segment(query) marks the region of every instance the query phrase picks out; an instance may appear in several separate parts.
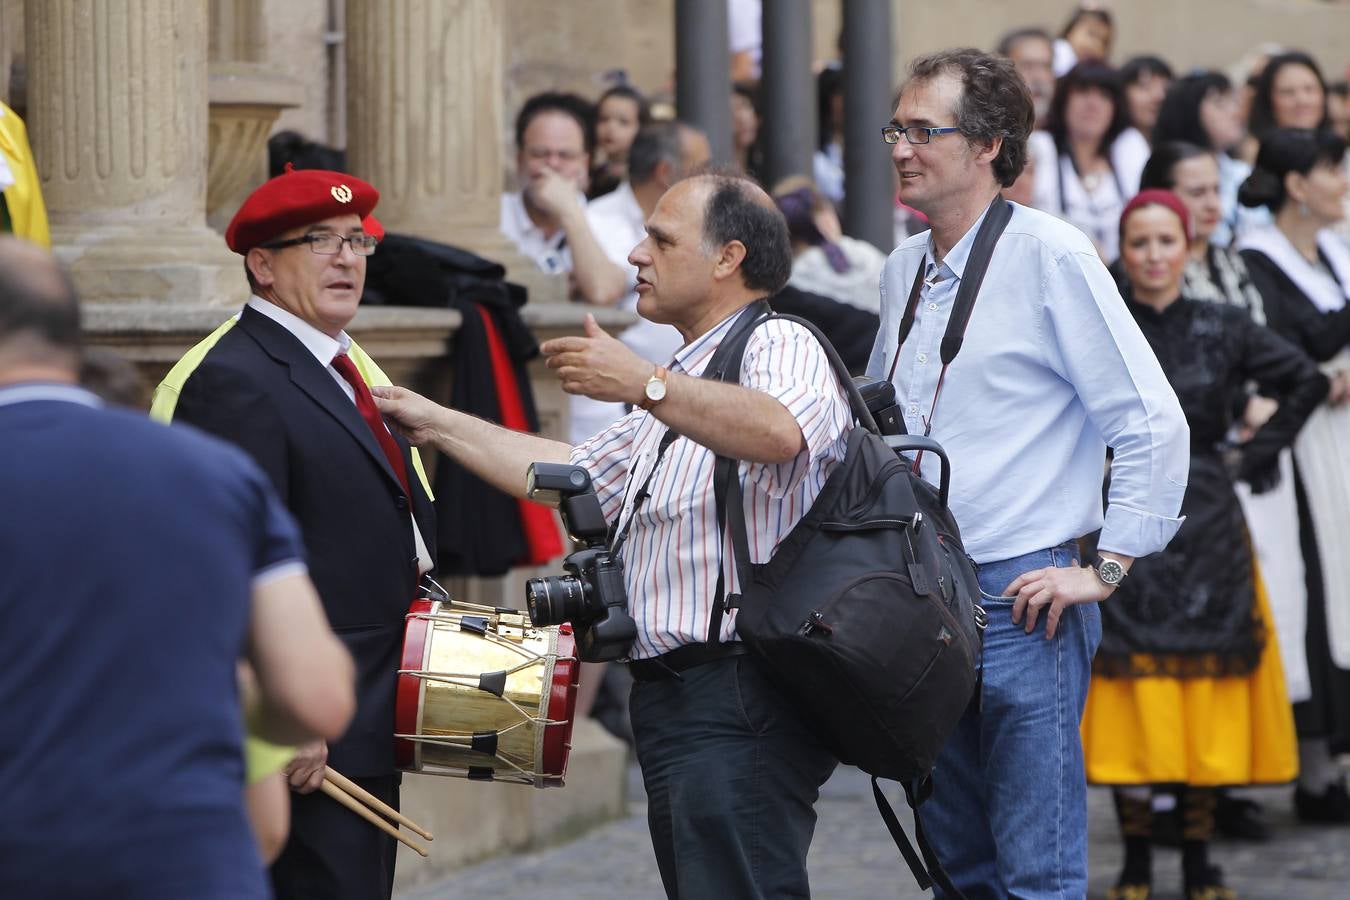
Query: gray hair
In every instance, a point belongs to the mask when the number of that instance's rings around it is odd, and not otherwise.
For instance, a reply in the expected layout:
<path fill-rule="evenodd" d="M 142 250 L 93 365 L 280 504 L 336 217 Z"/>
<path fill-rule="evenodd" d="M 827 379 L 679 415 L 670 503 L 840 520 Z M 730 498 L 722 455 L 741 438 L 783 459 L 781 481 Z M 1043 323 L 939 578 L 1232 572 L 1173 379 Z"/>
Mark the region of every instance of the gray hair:
<path fill-rule="evenodd" d="M 645 126 L 636 135 L 628 153 L 628 176 L 631 184 L 641 184 L 650 180 L 661 162 L 668 162 L 678 170 L 683 159 L 682 126 L 675 121 L 664 121 Z"/>
<path fill-rule="evenodd" d="M 698 177 L 710 179 L 710 189 L 706 202 L 702 230 L 703 246 L 706 253 L 713 254 L 732 240 L 741 242 L 746 248 L 746 255 L 739 267 L 745 287 L 768 296 L 778 293 L 786 284 L 791 272 L 792 256 L 788 228 L 784 216 L 756 183 L 746 177 L 726 174 L 712 174 Z"/>

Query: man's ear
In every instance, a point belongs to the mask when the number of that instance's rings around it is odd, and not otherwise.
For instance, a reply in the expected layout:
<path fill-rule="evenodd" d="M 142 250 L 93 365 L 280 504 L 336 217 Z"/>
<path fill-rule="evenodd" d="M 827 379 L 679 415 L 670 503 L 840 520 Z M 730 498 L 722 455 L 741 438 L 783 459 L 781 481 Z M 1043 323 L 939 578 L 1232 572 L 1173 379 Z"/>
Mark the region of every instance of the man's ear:
<path fill-rule="evenodd" d="M 245 259 L 247 268 L 252 275 L 256 283 L 261 286 L 271 286 L 274 280 L 274 276 L 272 271 L 270 254 L 266 253 L 260 248 L 255 247 L 249 250 Z"/>
<path fill-rule="evenodd" d="M 738 271 L 747 254 L 747 249 L 743 243 L 738 240 L 732 240 L 725 244 L 716 255 L 714 268 L 712 273 L 714 280 L 723 280 L 730 277 Z"/>
<path fill-rule="evenodd" d="M 1001 151 L 1003 140 L 1002 136 L 994 137 L 988 145 L 982 145 L 978 142 L 973 143 L 976 150 L 976 160 L 982 163 L 986 163 L 992 166 L 993 162 L 998 156 Z"/>

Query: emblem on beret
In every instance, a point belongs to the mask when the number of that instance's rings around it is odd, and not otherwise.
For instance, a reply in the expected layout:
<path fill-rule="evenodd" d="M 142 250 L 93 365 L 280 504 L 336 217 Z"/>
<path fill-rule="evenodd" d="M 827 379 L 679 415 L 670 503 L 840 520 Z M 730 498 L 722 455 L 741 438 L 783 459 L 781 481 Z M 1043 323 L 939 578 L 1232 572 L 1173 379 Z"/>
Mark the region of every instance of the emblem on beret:
<path fill-rule="evenodd" d="M 340 203 L 349 203 L 352 199 L 353 194 L 350 188 L 345 183 L 331 188 L 330 192 L 334 198 Z"/>

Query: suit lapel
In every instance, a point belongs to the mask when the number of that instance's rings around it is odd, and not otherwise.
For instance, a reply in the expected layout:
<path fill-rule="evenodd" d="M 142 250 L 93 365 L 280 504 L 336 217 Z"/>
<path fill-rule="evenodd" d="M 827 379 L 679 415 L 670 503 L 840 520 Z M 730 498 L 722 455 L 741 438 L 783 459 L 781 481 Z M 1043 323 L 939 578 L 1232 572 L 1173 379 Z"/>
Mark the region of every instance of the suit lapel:
<path fill-rule="evenodd" d="M 251 336 L 269 356 L 288 367 L 291 380 L 303 393 L 340 423 L 380 468 L 392 484 L 402 492 L 402 488 L 383 451 L 353 402 L 304 344 L 281 325 L 247 306 L 239 320 L 239 327 Z"/>

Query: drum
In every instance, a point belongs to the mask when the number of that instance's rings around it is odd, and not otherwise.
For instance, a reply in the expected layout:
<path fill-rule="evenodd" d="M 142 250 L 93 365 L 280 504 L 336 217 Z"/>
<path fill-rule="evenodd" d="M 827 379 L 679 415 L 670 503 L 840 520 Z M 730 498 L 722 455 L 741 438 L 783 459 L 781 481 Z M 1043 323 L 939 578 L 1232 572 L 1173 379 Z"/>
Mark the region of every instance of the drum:
<path fill-rule="evenodd" d="M 395 729 L 396 764 L 405 771 L 527 784 L 539 787 L 562 786 L 567 763 L 580 667 L 570 626 L 534 627 L 525 612 L 422 598 L 413 602 L 406 618 L 403 655 L 398 678 Z"/>

